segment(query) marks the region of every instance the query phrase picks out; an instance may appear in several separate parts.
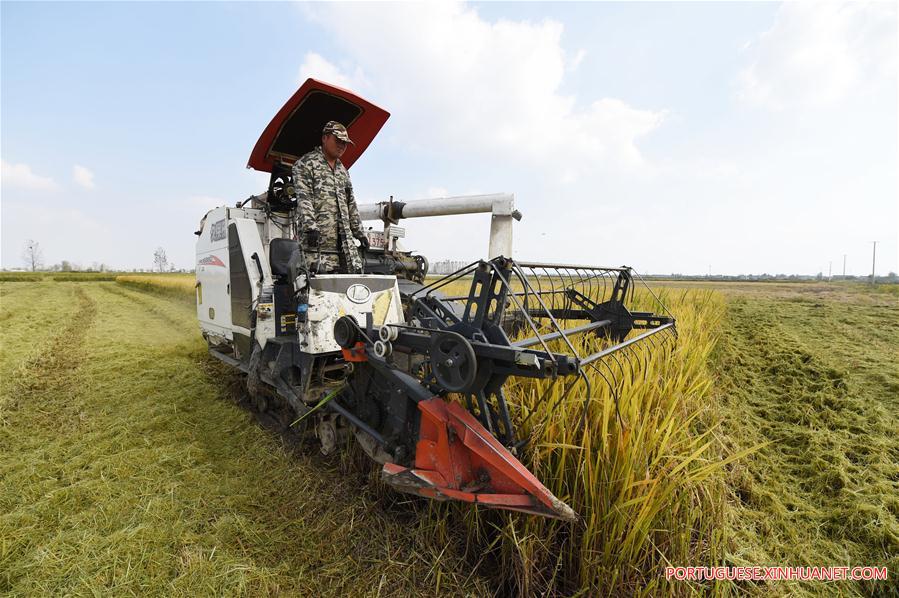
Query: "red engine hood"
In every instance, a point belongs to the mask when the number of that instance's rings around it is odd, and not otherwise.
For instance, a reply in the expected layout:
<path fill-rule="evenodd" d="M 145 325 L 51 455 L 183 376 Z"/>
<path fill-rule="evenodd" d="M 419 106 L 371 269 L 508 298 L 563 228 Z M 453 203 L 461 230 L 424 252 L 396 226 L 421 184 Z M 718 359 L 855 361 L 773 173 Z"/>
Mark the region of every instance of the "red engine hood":
<path fill-rule="evenodd" d="M 388 112 L 347 90 L 311 78 L 306 80 L 298 90 L 284 105 L 265 129 L 256 144 L 249 159 L 248 167 L 260 171 L 271 172 L 275 163 L 291 164 L 299 157 L 321 144 L 321 133 L 324 126 L 329 120 L 335 120 L 345 125 L 354 145 L 349 145 L 341 160 L 346 168 L 350 168 L 366 149 L 389 117 Z"/>

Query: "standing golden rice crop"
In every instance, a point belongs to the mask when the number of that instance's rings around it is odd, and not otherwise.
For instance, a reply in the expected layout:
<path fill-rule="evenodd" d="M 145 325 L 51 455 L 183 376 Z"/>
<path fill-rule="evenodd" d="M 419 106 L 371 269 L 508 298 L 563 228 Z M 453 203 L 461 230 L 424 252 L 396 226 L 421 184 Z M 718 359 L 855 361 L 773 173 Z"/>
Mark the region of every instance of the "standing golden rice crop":
<path fill-rule="evenodd" d="M 163 274 L 131 275 L 118 276 L 115 280 L 120 284 L 141 290 L 179 297 L 190 298 L 195 297 L 196 278 L 194 274 L 182 274 Z"/>
<path fill-rule="evenodd" d="M 566 385 L 545 380 L 515 379 L 506 389 L 518 433 L 530 439 L 521 461 L 558 497 L 569 504 L 583 519 L 573 524 L 532 516 L 446 505 L 432 508 L 434 519 L 443 518 L 449 509 L 464 520 L 470 550 L 493 559 L 512 594 L 653 595 L 709 589 L 664 580 L 664 567 L 669 565 L 712 564 L 721 561 L 722 539 L 720 529 L 723 488 L 718 474 L 726 463 L 743 455 L 723 456 L 715 437 L 716 412 L 710 405 L 714 377 L 708 359 L 716 343 L 725 303 L 719 294 L 703 290 L 662 290 L 661 300 L 677 318 L 678 342 L 654 347 L 646 343 L 631 353 L 631 359 L 610 360 L 609 367 L 589 368 L 566 396 Z M 582 356 L 600 349 L 602 341 L 591 335 L 579 340 Z M 635 296 L 635 309 L 648 302 L 649 292 Z"/>

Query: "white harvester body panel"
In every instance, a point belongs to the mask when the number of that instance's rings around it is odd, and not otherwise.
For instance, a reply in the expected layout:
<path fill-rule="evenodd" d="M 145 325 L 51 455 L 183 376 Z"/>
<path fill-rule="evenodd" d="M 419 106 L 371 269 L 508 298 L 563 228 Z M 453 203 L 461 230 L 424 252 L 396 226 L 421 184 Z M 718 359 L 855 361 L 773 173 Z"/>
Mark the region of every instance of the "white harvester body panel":
<path fill-rule="evenodd" d="M 369 313 L 376 328 L 386 324 L 403 324 L 404 318 L 400 292 L 395 275 L 321 274 L 309 276 L 307 289 L 308 303 L 302 306 L 304 318 L 292 313 L 285 314 L 276 309 L 273 293 L 275 282 L 270 263 L 270 244 L 272 239 L 289 238 L 289 226 L 279 224 L 261 209 L 220 207 L 212 210 L 204 218 L 197 244 L 197 314 L 201 330 L 212 345 L 226 345 L 236 341 L 235 335 L 253 339 L 262 348 L 290 323 L 296 330 L 290 334 L 297 341 L 302 352 L 315 355 L 340 352 L 341 348 L 334 339 L 334 324 L 341 316 L 350 315 L 361 325 L 365 327 Z"/>
<path fill-rule="evenodd" d="M 261 290 L 273 284 L 266 246 L 263 242 L 261 235 L 263 227 L 254 219 L 242 217 L 236 217 L 229 220 L 229 244 L 234 242 L 230 237 L 236 233 L 243 258 L 243 266 L 249 280 L 250 296 L 251 300 L 249 308 L 255 305 L 257 313 L 268 317 L 257 317 L 255 336 L 260 345 L 264 347 L 266 340 L 275 335 L 275 323 L 272 317 L 273 311 L 273 303 L 257 301 Z M 253 332 L 250 327 L 232 323 L 233 330 L 250 337 Z"/>
<path fill-rule="evenodd" d="M 196 249 L 196 284 L 197 314 L 201 329 L 209 336 L 220 341 L 232 341 L 231 307 L 229 293 L 230 277 L 227 227 L 228 207 L 220 207 L 212 210 L 206 215 Z"/>
<path fill-rule="evenodd" d="M 404 324 L 401 297 L 396 277 L 391 275 L 355 275 L 333 274 L 317 276 L 311 280 L 309 296 L 308 321 L 305 328 L 301 332 L 302 336 L 301 346 L 305 352 L 316 354 L 340 351 L 340 347 L 335 340 L 333 332 L 336 321 L 341 317 L 347 315 L 352 316 L 361 326 L 365 326 L 368 312 L 372 314 L 373 325 L 375 329 L 385 324 Z"/>

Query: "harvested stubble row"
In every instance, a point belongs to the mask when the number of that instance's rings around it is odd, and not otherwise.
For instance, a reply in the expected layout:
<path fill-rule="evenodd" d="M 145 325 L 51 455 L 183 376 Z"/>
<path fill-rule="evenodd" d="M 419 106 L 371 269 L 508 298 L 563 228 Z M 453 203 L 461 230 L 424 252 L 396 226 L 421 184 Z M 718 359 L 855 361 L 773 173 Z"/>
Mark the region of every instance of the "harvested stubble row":
<path fill-rule="evenodd" d="M 341 460 L 296 453 L 278 437 L 252 424 L 246 412 L 223 400 L 231 377 L 205 355 L 205 345 L 198 333 L 190 305 L 108 283 L 82 284 L 43 282 L 32 287 L 0 285 L 4 325 L 0 330 L 5 376 L 0 391 L 0 595 L 146 595 L 191 596 L 221 595 L 406 596 L 445 592 L 462 595 L 488 595 L 488 585 L 461 562 L 452 547 L 434 547 L 406 506 L 380 504 L 384 499 L 361 484 Z M 53 313 L 53 325 L 39 328 L 40 335 L 27 334 L 36 344 L 20 344 L 24 350 L 5 351 L 11 343 L 18 348 L 24 335 L 12 333 L 19 325 L 34 330 L 25 315 Z"/>

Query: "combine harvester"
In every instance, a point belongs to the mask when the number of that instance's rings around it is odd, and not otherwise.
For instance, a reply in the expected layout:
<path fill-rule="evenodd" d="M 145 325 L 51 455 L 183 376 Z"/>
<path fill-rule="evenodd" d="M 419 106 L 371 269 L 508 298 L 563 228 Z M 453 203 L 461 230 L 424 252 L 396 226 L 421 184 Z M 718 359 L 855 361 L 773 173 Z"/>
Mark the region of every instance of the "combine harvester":
<path fill-rule="evenodd" d="M 345 123 L 355 145 L 349 145 L 342 160 L 348 169 L 358 159 L 390 116 L 386 111 L 345 90 L 311 79 L 306 81 L 264 130 L 252 153 L 247 167 L 271 173 L 268 191 L 231 207 L 219 207 L 206 214 L 197 233 L 197 314 L 212 356 L 246 373 L 248 391 L 259 409 L 285 413 L 290 422 L 302 417 L 310 423 L 327 454 L 352 433 L 370 457 L 383 465 L 382 479 L 396 489 L 439 500 L 455 500 L 569 520 L 578 518 L 574 511 L 550 492 L 517 458 L 528 440 L 519 436 L 504 388 L 512 376 L 546 380 L 544 401 L 555 384 L 563 384 L 562 398 L 582 379 L 590 386 L 585 371 L 594 370 L 616 390 L 615 379 L 631 371 L 637 342 L 656 345 L 676 337 L 674 319 L 657 300 L 657 312 L 631 311 L 635 282 L 632 269 L 519 262 L 512 259 L 512 221 L 521 218 L 510 195 L 490 195 L 359 205 L 363 220 L 381 220 L 384 230 L 368 230 L 371 248 L 364 253 L 364 275 L 308 272 L 293 220 L 294 199 L 290 167 L 297 158 L 318 145 L 324 123 L 332 119 Z M 484 212 L 492 213 L 488 256 L 449 275 L 427 282 L 428 261 L 401 248 L 402 219 Z"/>

